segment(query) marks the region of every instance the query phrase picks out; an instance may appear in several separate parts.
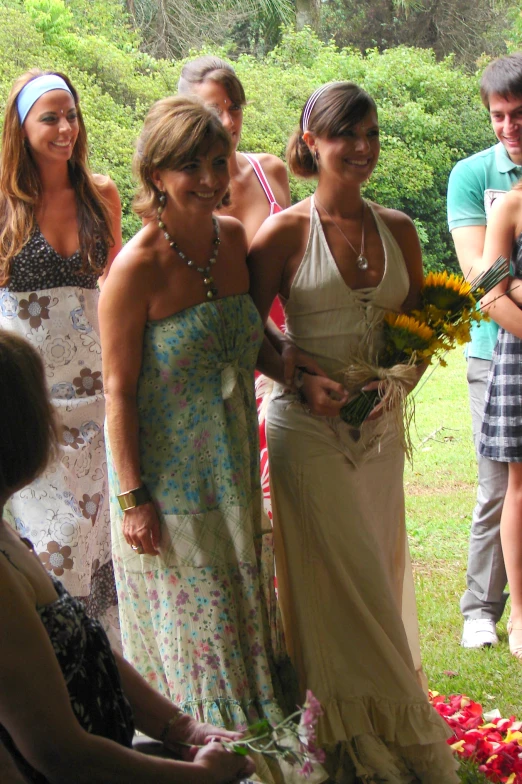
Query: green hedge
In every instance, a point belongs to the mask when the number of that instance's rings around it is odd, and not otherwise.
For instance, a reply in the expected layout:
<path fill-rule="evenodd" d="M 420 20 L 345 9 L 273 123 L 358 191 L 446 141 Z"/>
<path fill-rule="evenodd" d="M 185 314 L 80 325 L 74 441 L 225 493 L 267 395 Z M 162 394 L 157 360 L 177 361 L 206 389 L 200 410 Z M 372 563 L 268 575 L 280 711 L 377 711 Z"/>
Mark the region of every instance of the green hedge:
<path fill-rule="evenodd" d="M 244 54 L 234 63 L 248 97 L 241 148 L 252 151 L 267 151 L 283 157 L 287 140 L 295 127 L 306 97 L 319 85 L 330 80 L 352 79 L 366 88 L 377 102 L 382 133 L 381 160 L 366 190 L 366 196 L 385 205 L 405 210 L 417 222 L 428 270 L 456 265 L 445 214 L 445 196 L 448 174 L 456 161 L 495 142 L 487 114 L 478 97 L 478 78 L 464 74 L 450 59 L 438 63 L 431 51 L 401 47 L 381 53 L 369 50 L 364 56 L 355 51 L 324 44 L 308 29 L 298 32 L 285 29 L 280 45 L 260 60 Z M 140 224 L 130 211 L 133 189 L 131 166 L 134 144 L 143 116 L 152 102 L 174 91 L 182 63 L 155 60 L 139 50 L 139 35 L 132 29 L 119 0 L 68 0 L 0 0 L 0 106 L 2 110 L 13 79 L 31 66 L 65 71 L 79 89 L 88 131 L 93 169 L 112 176 L 119 188 L 124 210 L 124 236 L 128 239 Z M 291 179 L 292 199 L 304 198 L 313 190 L 313 183 Z M 231 56 L 225 48 L 217 54 Z"/>

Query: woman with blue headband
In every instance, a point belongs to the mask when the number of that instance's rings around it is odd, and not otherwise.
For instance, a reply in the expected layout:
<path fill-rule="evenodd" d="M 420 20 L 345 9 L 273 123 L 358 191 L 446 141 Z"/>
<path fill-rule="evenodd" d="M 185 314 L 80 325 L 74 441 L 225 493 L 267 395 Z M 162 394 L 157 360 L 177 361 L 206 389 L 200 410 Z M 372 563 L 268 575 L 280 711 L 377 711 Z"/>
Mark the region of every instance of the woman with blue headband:
<path fill-rule="evenodd" d="M 104 625 L 118 637 L 117 605 L 110 553 L 110 534 L 103 425 L 105 411 L 101 370 L 101 353 L 97 322 L 98 280 L 104 277 L 112 260 L 121 246 L 121 206 L 116 188 L 111 179 L 90 173 L 87 160 L 87 140 L 77 92 L 67 77 L 61 74 L 31 70 L 16 81 L 7 100 L 0 161 L 0 327 L 20 334 L 36 347 L 44 362 L 52 401 L 61 418 L 60 456 L 37 481 L 13 496 L 4 510 L 11 525 L 31 539 L 40 560 L 51 574 L 59 578 L 72 594 L 85 600 L 90 613 L 103 619 Z"/>
<path fill-rule="evenodd" d="M 277 381 L 266 413 L 279 596 L 289 654 L 297 669 L 301 693 L 311 688 L 325 709 L 318 726 L 318 742 L 330 750 L 329 770 L 335 782 L 376 781 L 392 784 L 458 782 L 451 753 L 445 742 L 450 732 L 429 704 L 414 662 L 415 646 L 405 627 L 416 623 L 405 527 L 403 476 L 404 458 L 400 419 L 379 405 L 359 428 L 348 426 L 339 414 L 348 397 L 342 371 L 359 358 L 372 366 L 383 335 L 383 313 L 416 307 L 422 282 L 421 250 L 414 225 L 407 215 L 364 200 L 361 190 L 377 165 L 380 149 L 377 109 L 372 97 L 352 82 L 326 84 L 313 93 L 302 110 L 300 126 L 288 144 L 287 157 L 292 173 L 318 181 L 314 195 L 264 222 L 250 249 L 251 292 L 264 321 L 276 294 L 285 302 L 287 337 L 316 360 L 327 375 L 313 375 L 297 368 L 292 388 L 284 382 L 282 362 L 266 355 L 259 367 Z M 372 381 L 363 388 L 375 388 L 378 382 Z"/>

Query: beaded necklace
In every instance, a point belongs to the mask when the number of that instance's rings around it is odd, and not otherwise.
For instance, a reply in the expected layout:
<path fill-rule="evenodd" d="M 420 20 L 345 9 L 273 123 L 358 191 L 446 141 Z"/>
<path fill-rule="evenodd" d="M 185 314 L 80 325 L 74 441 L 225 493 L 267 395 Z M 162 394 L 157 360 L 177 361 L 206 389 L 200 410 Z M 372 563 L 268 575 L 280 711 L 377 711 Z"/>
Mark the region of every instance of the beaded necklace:
<path fill-rule="evenodd" d="M 187 265 L 199 273 L 202 277 L 206 292 L 207 299 L 212 300 L 218 295 L 218 291 L 211 273 L 212 266 L 216 264 L 219 250 L 220 239 L 219 234 L 219 223 L 215 216 L 212 216 L 214 231 L 213 250 L 210 258 L 205 266 L 201 267 L 183 253 L 174 239 L 168 232 L 164 222 L 161 218 L 162 213 L 165 207 L 166 197 L 162 192 L 159 197 L 160 206 L 158 208 L 158 224 L 170 246 Z"/>

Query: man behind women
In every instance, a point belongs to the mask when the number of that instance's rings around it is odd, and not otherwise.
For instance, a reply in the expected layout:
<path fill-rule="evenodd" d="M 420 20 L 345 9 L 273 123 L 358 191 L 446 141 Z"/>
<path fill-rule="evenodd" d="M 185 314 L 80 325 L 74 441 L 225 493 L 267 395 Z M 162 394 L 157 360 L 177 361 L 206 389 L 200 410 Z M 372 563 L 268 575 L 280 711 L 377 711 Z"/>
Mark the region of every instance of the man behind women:
<path fill-rule="evenodd" d="M 484 71 L 480 85 L 482 101 L 489 111 L 494 132 L 498 140 L 497 144 L 457 163 L 450 176 L 448 187 L 448 220 L 460 266 L 464 275 L 472 279 L 480 269 L 489 211 L 496 198 L 509 190 L 522 174 L 522 52 L 494 60 Z M 467 353 L 468 363 L 467 374 L 474 441 L 477 452 L 478 472 L 477 502 L 473 513 L 468 560 L 467 587 L 460 604 L 464 620 L 462 645 L 473 649 L 497 644 L 496 624 L 502 615 L 507 597 L 505 590 L 507 580 L 500 538 L 500 521 L 507 484 L 507 465 L 482 456 L 478 452 L 488 375 L 499 326 L 491 320 L 474 326 Z M 521 289 L 512 291 L 512 297 L 522 303 Z"/>

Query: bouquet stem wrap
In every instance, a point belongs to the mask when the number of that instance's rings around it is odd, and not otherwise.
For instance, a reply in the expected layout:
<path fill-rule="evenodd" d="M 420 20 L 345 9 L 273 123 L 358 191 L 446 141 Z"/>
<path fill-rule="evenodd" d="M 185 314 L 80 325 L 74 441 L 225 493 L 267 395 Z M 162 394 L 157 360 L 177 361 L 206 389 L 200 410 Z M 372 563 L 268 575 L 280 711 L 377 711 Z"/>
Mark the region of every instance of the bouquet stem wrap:
<path fill-rule="evenodd" d="M 340 416 L 348 424 L 355 428 L 360 428 L 366 418 L 377 404 L 382 403 L 384 408 L 390 415 L 400 437 L 407 456 L 411 459 L 412 447 L 409 432 L 409 425 L 414 416 L 414 403 L 407 396 L 418 380 L 418 361 L 414 352 L 408 363 L 396 364 L 390 367 L 383 367 L 362 358 L 352 360 L 351 364 L 336 374 L 347 390 L 357 390 L 357 394 L 341 409 Z M 379 382 L 377 389 L 365 391 L 360 388 L 374 380 Z"/>

